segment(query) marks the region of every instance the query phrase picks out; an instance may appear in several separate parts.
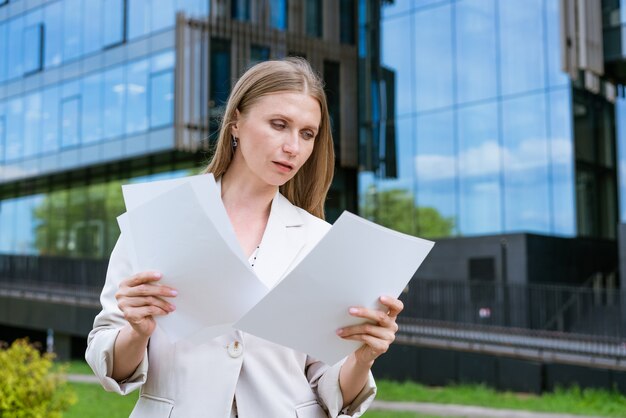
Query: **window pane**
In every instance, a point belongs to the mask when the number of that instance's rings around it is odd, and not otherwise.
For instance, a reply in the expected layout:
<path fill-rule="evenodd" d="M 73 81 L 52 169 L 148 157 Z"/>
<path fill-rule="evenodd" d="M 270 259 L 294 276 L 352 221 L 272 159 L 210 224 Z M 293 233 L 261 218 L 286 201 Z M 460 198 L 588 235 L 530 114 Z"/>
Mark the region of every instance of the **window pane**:
<path fill-rule="evenodd" d="M 7 36 L 8 24 L 0 22 L 0 83 L 5 81 L 7 78 L 7 55 L 8 51 L 7 44 Z"/>
<path fill-rule="evenodd" d="M 444 6 L 431 8 L 415 13 L 414 30 L 415 34 L 413 50 L 415 51 L 415 80 L 416 104 L 418 110 L 432 109 L 449 106 L 453 103 L 453 58 L 451 30 L 451 6 Z"/>
<path fill-rule="evenodd" d="M 231 0 L 231 18 L 238 20 L 246 21 L 250 20 L 250 0 Z"/>
<path fill-rule="evenodd" d="M 561 44 L 559 30 L 560 26 L 559 19 L 559 6 L 560 2 L 555 0 L 545 1 L 546 7 L 546 28 L 547 42 L 546 47 L 547 51 L 548 77 L 548 83 L 550 86 L 569 85 L 569 78 L 561 69 L 560 57 L 561 51 Z M 620 9 L 626 9 L 623 5 Z"/>
<path fill-rule="evenodd" d="M 42 152 L 45 153 L 52 151 L 57 151 L 59 148 L 59 140 L 58 136 L 59 130 L 59 88 L 55 86 L 44 90 L 43 95 L 43 108 L 42 117 L 43 121 L 42 138 Z"/>
<path fill-rule="evenodd" d="M 23 102 L 22 98 L 15 98 L 8 101 L 6 107 L 6 127 L 7 131 L 6 136 L 6 160 L 14 160 L 22 157 L 23 151 Z"/>
<path fill-rule="evenodd" d="M 502 193 L 500 185 L 501 171 L 501 148 L 498 142 L 497 107 L 495 103 L 461 108 L 458 110 L 459 170 L 460 203 L 459 216 L 459 233 L 463 235 L 470 235 L 502 232 Z"/>
<path fill-rule="evenodd" d="M 220 106 L 226 103 L 230 89 L 230 61 L 231 57 L 230 50 L 230 41 L 226 40 L 212 38 L 210 48 L 211 52 L 210 67 L 210 100 L 213 106 Z"/>
<path fill-rule="evenodd" d="M 340 135 L 341 131 L 340 120 L 340 68 L 339 63 L 330 61 L 324 61 L 323 72 L 323 78 L 325 82 L 325 89 L 328 105 L 328 109 L 331 121 L 331 126 L 335 151 L 338 159 L 342 158 L 341 157 L 340 149 L 341 151 Z"/>
<path fill-rule="evenodd" d="M 250 55 L 250 66 L 263 61 L 269 60 L 270 54 L 270 49 L 267 47 L 256 45 L 252 45 Z"/>
<path fill-rule="evenodd" d="M 44 10 L 45 27 L 44 34 L 45 39 L 44 42 L 45 46 L 44 51 L 44 64 L 46 68 L 52 67 L 60 64 L 62 59 L 62 39 L 63 34 L 62 27 L 62 2 L 56 2 L 46 6 Z"/>
<path fill-rule="evenodd" d="M 173 51 L 168 51 L 151 57 L 151 72 L 154 73 L 159 72 L 163 70 L 170 69 L 174 68 L 174 64 L 175 58 Z"/>
<path fill-rule="evenodd" d="M 108 30 L 106 19 L 108 18 L 108 15 L 114 12 L 106 9 L 102 10 L 102 1 L 85 1 L 84 4 L 85 9 L 84 13 L 88 18 L 83 20 L 83 27 L 82 31 L 83 35 L 83 54 L 89 54 L 98 51 L 102 48 L 103 42 L 103 30 L 102 23 L 104 18 L 105 22 L 104 29 Z"/>
<path fill-rule="evenodd" d="M 457 195 L 455 186 L 457 177 L 454 132 L 454 120 L 452 112 L 444 111 L 417 117 L 416 155 L 415 159 L 417 204 L 423 210 L 429 209 L 434 218 L 439 219 L 443 218 L 451 221 L 456 218 Z M 450 232 L 456 230 L 451 228 Z"/>
<path fill-rule="evenodd" d="M 529 0 L 524 2 L 507 1 L 499 2 L 500 34 L 500 66 L 502 81 L 502 94 L 513 94 L 543 88 L 545 75 L 544 52 L 543 0 Z"/>
<path fill-rule="evenodd" d="M 17 205 L 14 199 L 8 199 L 6 200 L 0 201 L 0 229 L 2 232 L 0 235 L 0 253 L 6 254 L 10 254 L 14 252 L 14 237 L 16 225 Z"/>
<path fill-rule="evenodd" d="M 126 98 L 127 102 L 126 115 L 126 133 L 129 134 L 147 130 L 148 126 L 147 109 L 147 97 L 146 93 L 148 80 L 148 70 L 149 60 L 142 60 L 128 66 L 126 89 Z"/>
<path fill-rule="evenodd" d="M 282 30 L 286 30 L 288 25 L 287 20 L 287 0 L 270 0 L 270 25 L 274 28 Z"/>
<path fill-rule="evenodd" d="M 174 26 L 176 14 L 175 9 L 174 0 L 158 0 L 158 8 L 156 5 L 152 7 L 152 25 L 151 32 L 157 31 Z"/>
<path fill-rule="evenodd" d="M 22 76 L 24 72 L 23 59 L 23 16 L 18 16 L 9 22 L 8 37 L 8 48 L 7 71 L 7 77 L 10 79 Z"/>
<path fill-rule="evenodd" d="M 128 0 L 128 35 L 129 39 L 135 39 L 149 33 L 150 29 L 150 0 Z"/>
<path fill-rule="evenodd" d="M 569 88 L 549 93 L 550 106 L 549 110 L 550 134 L 550 145 L 552 204 L 553 232 L 557 234 L 570 235 L 575 235 L 576 229 L 574 187 L 574 167 L 573 142 L 571 126 L 572 120 L 572 106 Z"/>
<path fill-rule="evenodd" d="M 104 73 L 104 119 L 106 122 L 104 128 L 104 138 L 111 138 L 121 136 L 123 132 L 123 118 L 125 107 L 125 87 L 123 67 L 118 67 L 109 70 Z"/>
<path fill-rule="evenodd" d="M 29 73 L 41 70 L 42 68 L 42 49 L 43 47 L 42 42 L 43 28 L 41 24 L 39 24 L 24 29 L 24 72 Z"/>
<path fill-rule="evenodd" d="M 123 42 L 124 32 L 124 0 L 105 0 L 104 5 L 104 43 L 105 46 L 117 44 Z"/>
<path fill-rule="evenodd" d="M 457 60 L 456 67 L 458 90 L 458 99 L 460 103 L 479 100 L 496 96 L 496 38 L 495 25 L 496 19 L 493 0 L 466 0 L 456 4 L 456 26 Z"/>
<path fill-rule="evenodd" d="M 4 163 L 4 154 L 6 139 L 6 117 L 4 114 L 3 106 L 4 105 L 0 104 L 0 163 Z"/>
<path fill-rule="evenodd" d="M 414 112 L 415 104 L 414 102 L 416 94 L 414 89 L 415 73 L 413 65 L 414 63 L 411 53 L 407 53 L 403 48 L 397 48 L 398 39 L 402 39 L 408 34 L 412 33 L 412 17 L 408 15 L 390 19 L 385 19 L 382 23 L 381 43 L 382 43 L 381 53 L 384 66 L 394 72 L 396 85 L 395 90 L 395 107 L 396 115 L 400 116 Z"/>
<path fill-rule="evenodd" d="M 323 28 L 322 23 L 322 0 L 305 0 L 305 20 L 306 34 L 313 37 L 321 37 Z"/>
<path fill-rule="evenodd" d="M 41 114 L 42 110 L 41 95 L 40 93 L 35 93 L 25 97 L 24 100 L 25 107 L 24 120 L 24 157 L 29 157 L 41 153 Z"/>
<path fill-rule="evenodd" d="M 62 100 L 61 105 L 61 146 L 66 147 L 76 145 L 80 142 L 79 136 L 80 128 L 80 98 L 77 96 L 73 96 Z"/>
<path fill-rule="evenodd" d="M 172 71 L 169 71 L 151 75 L 150 95 L 151 99 L 150 115 L 151 119 L 150 123 L 151 127 L 155 127 L 169 125 L 173 122 L 173 80 L 174 76 Z"/>
<path fill-rule="evenodd" d="M 82 25 L 82 8 L 83 2 L 79 0 L 64 0 L 63 19 L 63 60 L 65 61 L 70 60 L 79 56 L 81 52 L 81 39 Z"/>
<path fill-rule="evenodd" d="M 505 212 L 505 231 L 550 232 L 550 196 L 548 186 L 548 166 L 549 162 L 548 153 L 548 145 L 546 130 L 546 113 L 545 98 L 543 94 L 539 94 L 505 101 L 502 104 L 503 139 L 504 196 Z"/>
<path fill-rule="evenodd" d="M 340 42 L 353 45 L 355 42 L 355 0 L 340 0 Z"/>
<path fill-rule="evenodd" d="M 83 143 L 92 142 L 100 140 L 103 136 L 102 107 L 102 95 L 103 79 L 102 74 L 94 74 L 83 79 L 82 88 L 82 121 L 81 126 Z"/>

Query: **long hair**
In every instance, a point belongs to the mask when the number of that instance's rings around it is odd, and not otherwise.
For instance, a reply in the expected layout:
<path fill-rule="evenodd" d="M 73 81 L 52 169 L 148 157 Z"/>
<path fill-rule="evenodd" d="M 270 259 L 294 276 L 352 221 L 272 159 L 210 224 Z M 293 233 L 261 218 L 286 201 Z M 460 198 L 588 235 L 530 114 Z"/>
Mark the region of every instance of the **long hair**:
<path fill-rule="evenodd" d="M 231 127 L 236 121 L 236 109 L 243 115 L 260 98 L 265 95 L 278 92 L 297 92 L 307 94 L 316 99 L 320 103 L 321 119 L 318 134 L 315 140 L 311 156 L 293 178 L 280 187 L 280 192 L 293 204 L 324 220 L 324 205 L 334 172 L 334 152 L 329 113 L 322 80 L 313 70 L 308 62 L 301 58 L 288 57 L 282 60 L 267 61 L 259 63 L 247 70 L 237 82 L 231 91 L 221 123 L 220 129 L 213 157 L 202 173 L 211 173 L 217 178 L 221 177 L 227 170 L 234 156 L 234 150 L 231 144 Z"/>

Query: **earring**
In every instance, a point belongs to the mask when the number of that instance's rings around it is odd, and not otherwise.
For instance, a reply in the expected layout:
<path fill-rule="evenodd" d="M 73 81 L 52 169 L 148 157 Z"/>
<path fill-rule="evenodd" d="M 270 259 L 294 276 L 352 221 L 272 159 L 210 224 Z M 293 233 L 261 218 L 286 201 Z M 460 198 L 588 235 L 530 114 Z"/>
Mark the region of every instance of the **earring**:
<path fill-rule="evenodd" d="M 238 138 L 233 135 L 232 138 L 232 147 L 235 148 L 238 146 Z"/>

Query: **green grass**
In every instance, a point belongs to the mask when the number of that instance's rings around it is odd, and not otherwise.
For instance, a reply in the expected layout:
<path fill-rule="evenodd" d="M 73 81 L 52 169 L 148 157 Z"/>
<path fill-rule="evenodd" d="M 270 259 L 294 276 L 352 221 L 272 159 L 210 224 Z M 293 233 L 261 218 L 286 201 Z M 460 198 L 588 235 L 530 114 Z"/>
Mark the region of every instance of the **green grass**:
<path fill-rule="evenodd" d="M 462 385 L 439 388 L 428 387 L 411 382 L 399 383 L 382 380 L 378 382 L 379 390 L 377 399 L 392 401 L 409 401 L 482 406 L 494 408 L 511 409 L 543 412 L 564 413 L 613 417 L 624 417 L 626 409 L 626 397 L 616 392 L 610 392 L 605 390 L 572 388 L 568 389 L 560 389 L 552 393 L 547 393 L 540 396 L 507 392 L 498 392 L 490 388 L 479 385 Z"/>
<path fill-rule="evenodd" d="M 73 360 L 69 362 L 55 362 L 54 366 L 54 370 L 57 370 L 61 368 L 64 369 L 65 373 L 70 374 L 78 374 L 93 375 L 93 372 L 90 367 L 85 361 L 79 360 Z"/>
<path fill-rule="evenodd" d="M 406 401 L 483 406 L 494 408 L 523 410 L 541 412 L 564 413 L 613 417 L 624 417 L 626 409 L 626 397 L 616 392 L 590 389 L 562 389 L 540 396 L 496 391 L 481 385 L 464 385 L 433 388 L 411 382 L 399 383 L 379 379 L 377 383 L 379 388 L 377 399 L 391 401 Z M 77 392 L 78 402 L 63 416 L 73 418 L 105 418 L 128 417 L 137 399 L 138 391 L 124 397 L 106 392 L 98 384 L 87 384 L 71 383 L 72 388 Z M 437 417 L 409 412 L 383 411 L 370 411 L 363 416 L 367 418 L 437 418 Z M 67 365 L 67 373 L 92 374 L 90 368 L 83 361 L 73 361 Z"/>
<path fill-rule="evenodd" d="M 138 397 L 138 391 L 132 393 L 126 396 L 122 396 L 112 393 L 104 391 L 100 385 L 94 384 L 70 383 L 70 385 L 77 395 L 78 402 L 74 405 L 64 414 L 64 418 L 127 418 L 130 414 Z"/>

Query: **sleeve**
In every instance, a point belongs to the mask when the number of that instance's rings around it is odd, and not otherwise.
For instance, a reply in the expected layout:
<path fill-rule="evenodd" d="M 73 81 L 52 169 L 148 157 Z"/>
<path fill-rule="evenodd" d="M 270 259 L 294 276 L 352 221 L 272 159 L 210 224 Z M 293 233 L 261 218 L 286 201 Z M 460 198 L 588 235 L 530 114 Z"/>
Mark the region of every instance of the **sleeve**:
<path fill-rule="evenodd" d="M 318 398 L 327 411 L 329 417 L 333 418 L 350 417 L 360 417 L 366 411 L 373 401 L 376 395 L 377 389 L 372 373 L 370 371 L 368 380 L 362 390 L 351 404 L 342 409 L 343 403 L 343 398 L 339 383 L 339 376 L 341 368 L 346 358 L 332 366 L 329 366 L 322 362 L 309 357 L 307 359 L 307 377 L 312 387 L 317 394 Z"/>
<path fill-rule="evenodd" d="M 120 382 L 115 381 L 111 376 L 113 367 L 114 345 L 120 330 L 127 323 L 117 305 L 115 294 L 121 281 L 133 274 L 125 246 L 124 237 L 120 236 L 112 252 L 109 262 L 105 283 L 100 298 L 102 310 L 95 318 L 93 328 L 88 337 L 85 356 L 86 360 L 100 381 L 105 390 L 125 395 L 141 387 L 146 382 L 148 366 L 148 358 L 147 349 L 142 361 L 134 373 L 128 378 Z"/>

